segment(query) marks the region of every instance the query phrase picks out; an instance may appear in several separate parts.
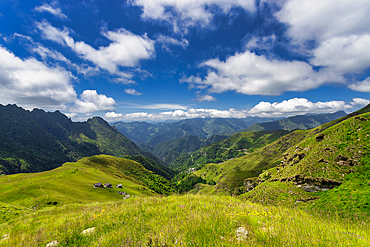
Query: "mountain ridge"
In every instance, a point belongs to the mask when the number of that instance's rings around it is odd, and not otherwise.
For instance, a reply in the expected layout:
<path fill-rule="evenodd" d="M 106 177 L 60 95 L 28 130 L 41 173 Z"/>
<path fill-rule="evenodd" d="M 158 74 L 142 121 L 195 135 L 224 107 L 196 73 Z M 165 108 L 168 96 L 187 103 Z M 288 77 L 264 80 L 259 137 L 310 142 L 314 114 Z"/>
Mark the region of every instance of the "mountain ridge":
<path fill-rule="evenodd" d="M 99 154 L 107 154 L 119 157 L 130 155 L 132 156 L 141 155 L 154 160 L 161 165 L 161 161 L 149 152 L 142 151 L 137 145 L 122 134 L 100 117 L 94 117 L 84 122 L 73 122 L 59 111 L 53 112 L 46 112 L 40 109 L 35 109 L 29 111 L 15 105 L 0 106 L 0 143 L 2 148 L 0 150 L 0 172 L 5 173 L 33 172 L 49 170 L 61 166 L 64 162 L 75 161 L 81 158 Z"/>

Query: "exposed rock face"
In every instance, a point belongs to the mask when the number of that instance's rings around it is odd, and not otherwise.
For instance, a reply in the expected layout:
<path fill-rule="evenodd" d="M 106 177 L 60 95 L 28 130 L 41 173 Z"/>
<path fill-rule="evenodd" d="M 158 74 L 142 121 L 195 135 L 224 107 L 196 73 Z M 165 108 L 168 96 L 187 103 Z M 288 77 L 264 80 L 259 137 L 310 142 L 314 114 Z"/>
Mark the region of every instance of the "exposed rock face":
<path fill-rule="evenodd" d="M 288 182 L 292 182 L 297 185 L 299 185 L 296 187 L 298 187 L 305 191 L 310 192 L 322 191 L 331 189 L 342 184 L 342 182 L 331 179 L 323 178 L 315 178 L 298 174 L 294 176 L 285 178 L 270 180 L 273 181 Z"/>
<path fill-rule="evenodd" d="M 316 136 L 316 141 L 319 142 L 323 141 L 323 140 L 325 136 L 325 134 L 321 133 Z"/>
<path fill-rule="evenodd" d="M 107 188 L 112 188 L 112 184 L 111 183 L 107 183 L 103 186 Z"/>
<path fill-rule="evenodd" d="M 348 157 L 342 155 L 338 155 L 335 160 L 336 161 L 338 162 L 336 164 L 343 166 L 352 166 L 357 165 L 358 161 L 358 160 L 348 158 Z"/>
<path fill-rule="evenodd" d="M 290 166 L 291 166 L 301 161 L 306 155 L 305 153 L 301 152 L 300 153 L 296 153 L 292 156 L 290 158 L 288 153 L 283 154 L 283 160 L 282 160 L 280 165 L 281 167 L 285 167 L 285 166 L 290 164 Z"/>
<path fill-rule="evenodd" d="M 103 184 L 101 183 L 95 183 L 94 186 L 94 188 L 104 188 Z"/>
<path fill-rule="evenodd" d="M 117 186 L 116 184 L 116 188 L 122 188 L 122 184 L 118 184 Z"/>
<path fill-rule="evenodd" d="M 243 184 L 247 192 L 248 192 L 255 188 L 258 184 L 252 180 L 248 179 L 246 179 Z"/>

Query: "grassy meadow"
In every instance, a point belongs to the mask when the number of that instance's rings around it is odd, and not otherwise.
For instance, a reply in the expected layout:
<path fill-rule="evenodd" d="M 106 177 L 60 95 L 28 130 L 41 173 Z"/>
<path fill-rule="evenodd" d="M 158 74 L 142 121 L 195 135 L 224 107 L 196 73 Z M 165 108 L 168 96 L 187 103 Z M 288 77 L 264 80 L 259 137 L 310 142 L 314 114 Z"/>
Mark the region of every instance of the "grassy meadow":
<path fill-rule="evenodd" d="M 354 221 L 337 217 L 325 217 L 319 214 L 315 215 L 303 209 L 274 206 L 264 206 L 229 196 L 184 195 L 182 196 L 154 197 L 140 197 L 114 202 L 86 204 L 74 204 L 51 208 L 44 208 L 24 215 L 0 225 L 0 236 L 4 236 L 0 242 L 0 246 L 44 246 L 53 241 L 59 241 L 58 246 L 370 246 L 370 224 L 365 221 Z M 82 234 L 83 230 L 94 228 L 93 232 L 89 234 Z"/>

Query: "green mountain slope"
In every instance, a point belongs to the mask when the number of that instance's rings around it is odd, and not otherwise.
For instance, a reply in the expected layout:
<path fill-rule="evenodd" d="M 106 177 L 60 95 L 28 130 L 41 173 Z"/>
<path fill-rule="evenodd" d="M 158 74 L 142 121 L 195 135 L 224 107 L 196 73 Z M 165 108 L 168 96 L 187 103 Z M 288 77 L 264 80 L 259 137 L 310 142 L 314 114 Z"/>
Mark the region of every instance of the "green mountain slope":
<path fill-rule="evenodd" d="M 214 135 L 208 138 L 203 140 L 196 136 L 189 135 L 171 140 L 165 141 L 158 144 L 153 147 L 145 144 L 138 144 L 139 147 L 146 151 L 150 152 L 163 161 L 167 164 L 172 163 L 176 159 L 183 154 L 193 152 L 203 147 L 212 143 L 226 139 L 228 137 L 225 135 Z"/>
<path fill-rule="evenodd" d="M 333 128 L 342 122 L 346 121 L 347 117 L 342 117 L 341 119 L 335 120 L 310 130 L 297 130 L 285 136 L 266 146 L 244 156 L 230 160 L 220 164 L 207 164 L 197 171 L 193 172 L 193 176 L 197 176 L 204 180 L 206 184 L 209 183 L 216 182 L 215 186 L 199 186 L 198 190 L 203 192 L 201 193 L 217 193 L 236 194 L 243 193 L 255 185 L 260 174 L 265 170 L 276 167 L 282 162 L 284 153 L 290 148 L 298 146 L 300 142 L 304 141 L 307 138 L 312 138 L 329 128 Z M 355 116 L 361 112 L 368 111 L 369 107 L 368 106 L 351 116 Z M 342 132 L 339 128 L 337 131 Z"/>
<path fill-rule="evenodd" d="M 10 105 L 4 106 L 0 105 L 0 173 L 10 174 L 10 173 L 42 171 L 52 169 L 61 165 L 65 162 L 74 161 L 83 157 L 99 154 L 107 154 L 119 157 L 127 155 L 141 155 L 152 159 L 160 163 L 161 161 L 151 154 L 143 151 L 135 144 L 102 119 L 97 117 L 90 119 L 86 122 L 73 122 L 64 115 L 58 111 L 52 113 L 37 109 L 30 112 L 14 105 Z"/>
<path fill-rule="evenodd" d="M 28 207 L 40 207 L 65 204 L 78 203 L 104 202 L 118 200 L 122 200 L 123 196 L 117 193 L 119 191 L 136 196 L 144 196 L 160 194 L 167 194 L 176 193 L 177 189 L 174 185 L 164 178 L 146 169 L 140 164 L 132 160 L 103 155 L 84 158 L 76 162 L 68 162 L 57 168 L 49 171 L 34 173 L 25 173 L 0 176 L 0 202 Z M 94 183 L 111 183 L 114 188 L 93 188 Z M 115 188 L 117 184 L 122 184 L 122 189 Z"/>
<path fill-rule="evenodd" d="M 307 206 L 325 211 L 337 211 L 338 214 L 348 214 L 360 216 L 364 214 L 370 215 L 370 146 L 368 139 L 370 132 L 370 115 L 368 113 L 353 117 L 326 129 L 320 133 L 306 138 L 295 147 L 290 148 L 285 154 L 280 165 L 273 169 L 268 170 L 269 175 L 267 180 L 262 180 L 260 185 L 242 196 L 254 201 L 269 203 L 282 201 L 283 197 L 285 203 L 291 205 L 295 203 L 303 203 Z"/>
<path fill-rule="evenodd" d="M 289 133 L 290 131 L 280 130 L 278 131 L 245 132 L 234 135 L 222 141 L 217 142 L 202 148 L 195 152 L 188 154 L 183 155 L 178 158 L 171 163 L 170 167 L 178 171 L 183 171 L 188 169 L 188 168 L 200 166 L 207 163 L 220 163 L 230 159 L 250 153 L 259 148 L 268 144 Z"/>
<path fill-rule="evenodd" d="M 174 139 L 188 135 L 196 136 L 202 139 L 208 138 L 217 134 L 221 135 L 243 129 L 255 123 L 259 123 L 274 120 L 270 118 L 248 117 L 243 119 L 235 119 L 229 118 L 221 119 L 217 118 L 211 119 L 186 119 L 181 121 L 168 123 L 160 123 L 156 124 L 143 122 L 132 122 L 128 123 L 124 122 L 117 122 L 112 124 L 119 131 L 131 140 L 153 146 L 165 141 Z"/>
<path fill-rule="evenodd" d="M 303 129 L 309 129 L 317 127 L 323 124 L 337 119 L 343 117 L 347 115 L 344 111 L 340 111 L 330 114 L 306 115 L 300 115 L 287 118 L 276 121 L 271 122 L 259 123 L 254 124 L 246 129 L 241 130 L 237 132 L 256 131 L 269 131 L 282 129 L 286 130 Z"/>

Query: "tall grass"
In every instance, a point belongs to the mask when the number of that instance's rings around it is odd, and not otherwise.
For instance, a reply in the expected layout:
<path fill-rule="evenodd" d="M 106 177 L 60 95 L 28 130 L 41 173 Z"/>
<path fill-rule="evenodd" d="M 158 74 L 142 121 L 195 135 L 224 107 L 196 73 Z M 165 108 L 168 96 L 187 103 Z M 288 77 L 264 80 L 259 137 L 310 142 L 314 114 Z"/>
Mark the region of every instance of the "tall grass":
<path fill-rule="evenodd" d="M 69 205 L 53 208 L 45 208 L 0 225 L 0 237 L 6 235 L 10 238 L 0 240 L 0 246 L 43 246 L 52 241 L 58 241 L 60 246 L 313 246 L 370 246 L 370 228 L 368 222 L 354 222 L 336 217 L 313 216 L 303 210 L 276 206 L 264 206 L 239 199 L 234 197 L 222 196 L 185 195 L 181 196 L 132 198 L 116 202 L 79 205 Z M 237 240 L 237 229 L 241 227 L 248 231 L 247 238 Z M 95 233 L 88 235 L 81 235 L 82 230 L 95 227 Z"/>

